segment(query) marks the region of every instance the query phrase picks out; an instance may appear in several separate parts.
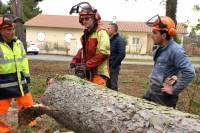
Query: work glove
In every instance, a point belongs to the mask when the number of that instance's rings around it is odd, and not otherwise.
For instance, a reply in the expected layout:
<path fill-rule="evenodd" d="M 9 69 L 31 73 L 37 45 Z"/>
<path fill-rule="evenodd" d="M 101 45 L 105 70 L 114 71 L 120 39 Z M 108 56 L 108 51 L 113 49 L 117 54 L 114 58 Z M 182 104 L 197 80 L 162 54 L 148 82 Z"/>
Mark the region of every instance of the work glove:
<path fill-rule="evenodd" d="M 73 75 L 75 74 L 75 70 L 76 64 L 70 64 L 67 69 L 67 73 Z"/>
<path fill-rule="evenodd" d="M 75 64 L 70 64 L 70 67 L 71 69 L 75 67 L 77 65 Z"/>
<path fill-rule="evenodd" d="M 86 74 L 86 64 L 84 63 L 77 63 L 75 67 L 75 75 L 81 78 L 85 78 Z"/>

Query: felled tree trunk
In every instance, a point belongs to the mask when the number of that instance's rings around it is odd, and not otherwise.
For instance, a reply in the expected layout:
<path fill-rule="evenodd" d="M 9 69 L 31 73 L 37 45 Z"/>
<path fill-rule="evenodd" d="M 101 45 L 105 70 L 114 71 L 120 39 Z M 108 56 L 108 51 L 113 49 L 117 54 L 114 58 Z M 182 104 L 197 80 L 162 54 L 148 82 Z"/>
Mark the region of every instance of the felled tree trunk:
<path fill-rule="evenodd" d="M 140 132 L 144 133 L 146 132 L 150 133 L 165 132 L 176 133 L 200 132 L 200 121 L 198 116 L 193 115 L 175 110 L 174 109 L 158 105 L 154 103 L 138 98 L 130 96 L 117 92 L 108 89 L 91 83 L 73 76 L 65 76 L 63 77 L 58 77 L 56 81 L 47 89 L 42 99 L 43 104 L 48 107 L 45 113 L 51 116 L 58 122 L 64 125 L 65 127 L 74 131 L 77 133 L 127 133 Z"/>

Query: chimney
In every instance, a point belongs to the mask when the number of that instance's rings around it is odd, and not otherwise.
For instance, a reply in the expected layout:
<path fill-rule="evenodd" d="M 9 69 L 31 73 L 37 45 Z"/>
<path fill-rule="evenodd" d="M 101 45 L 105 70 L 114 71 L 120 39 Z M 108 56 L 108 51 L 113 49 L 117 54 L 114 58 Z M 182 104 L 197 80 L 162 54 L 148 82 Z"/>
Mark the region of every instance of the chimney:
<path fill-rule="evenodd" d="M 117 19 L 116 15 L 115 17 L 114 15 L 113 18 L 112 22 L 115 23 L 116 23 Z"/>

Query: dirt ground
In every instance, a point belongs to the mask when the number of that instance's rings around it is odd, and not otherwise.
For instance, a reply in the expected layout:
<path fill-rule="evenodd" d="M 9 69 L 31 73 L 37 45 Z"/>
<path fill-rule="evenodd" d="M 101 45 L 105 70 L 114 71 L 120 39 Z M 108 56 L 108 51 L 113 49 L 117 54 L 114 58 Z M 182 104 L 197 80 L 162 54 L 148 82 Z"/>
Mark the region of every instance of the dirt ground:
<path fill-rule="evenodd" d="M 142 97 L 142 96 L 144 92 L 148 87 L 148 76 L 151 72 L 152 66 L 130 65 L 122 65 L 119 77 L 119 91 L 125 93 L 125 94 L 134 96 L 138 97 Z M 32 82 L 31 86 L 36 90 L 39 91 L 39 89 L 45 89 L 46 85 L 46 81 L 47 77 L 52 77 L 58 74 L 67 74 L 68 72 L 68 62 L 43 61 L 30 61 L 30 70 L 31 74 Z M 34 133 L 45 133 L 62 132 L 66 132 L 67 130 L 52 119 L 49 117 L 45 115 L 38 119 L 38 125 L 32 129 L 28 128 L 23 131 L 24 132 L 29 133 L 33 132 Z M 184 91 L 181 95 L 177 108 L 183 111 L 187 111 L 183 105 L 187 105 L 188 101 L 188 91 Z M 14 132 L 16 132 L 17 118 L 17 111 L 14 109 L 13 113 L 10 113 L 10 122 L 14 127 L 13 133 Z M 34 94 L 34 92 L 33 91 L 34 96 L 34 102 L 36 103 L 40 103 L 40 98 L 43 94 L 41 93 Z M 196 91 L 200 92 L 200 88 Z M 42 92 L 45 90 L 41 91 Z"/>

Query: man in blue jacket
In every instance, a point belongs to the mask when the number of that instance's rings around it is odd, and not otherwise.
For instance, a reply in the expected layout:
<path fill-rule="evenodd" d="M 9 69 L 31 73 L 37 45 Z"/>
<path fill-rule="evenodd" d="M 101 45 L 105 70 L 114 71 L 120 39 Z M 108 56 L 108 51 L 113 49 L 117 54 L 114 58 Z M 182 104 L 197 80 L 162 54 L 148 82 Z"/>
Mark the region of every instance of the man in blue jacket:
<path fill-rule="evenodd" d="M 178 96 L 181 91 L 188 85 L 188 83 L 192 81 L 195 76 L 195 70 L 193 66 L 188 59 L 183 48 L 172 39 L 172 36 L 176 36 L 176 32 L 175 25 L 174 21 L 170 18 L 166 16 L 161 16 L 161 17 L 157 15 L 148 21 L 147 20 L 147 25 L 151 26 L 153 34 L 152 35 L 153 40 L 156 45 L 158 45 L 157 49 L 154 50 L 153 53 L 154 64 L 152 72 L 150 76 L 150 88 L 146 92 L 144 95 L 144 98 L 151 101 L 167 106 L 175 108 L 178 100 Z M 154 18 L 155 21 L 151 22 Z M 173 77 L 178 77 L 177 79 Z"/>
<path fill-rule="evenodd" d="M 115 23 L 110 23 L 108 26 L 108 31 L 110 38 L 110 57 L 109 61 L 110 73 L 110 78 L 108 82 L 107 87 L 112 89 L 118 91 L 118 77 L 120 69 L 120 67 L 121 63 L 125 56 L 125 43 L 123 39 L 120 36 L 118 32 L 118 25 Z"/>

